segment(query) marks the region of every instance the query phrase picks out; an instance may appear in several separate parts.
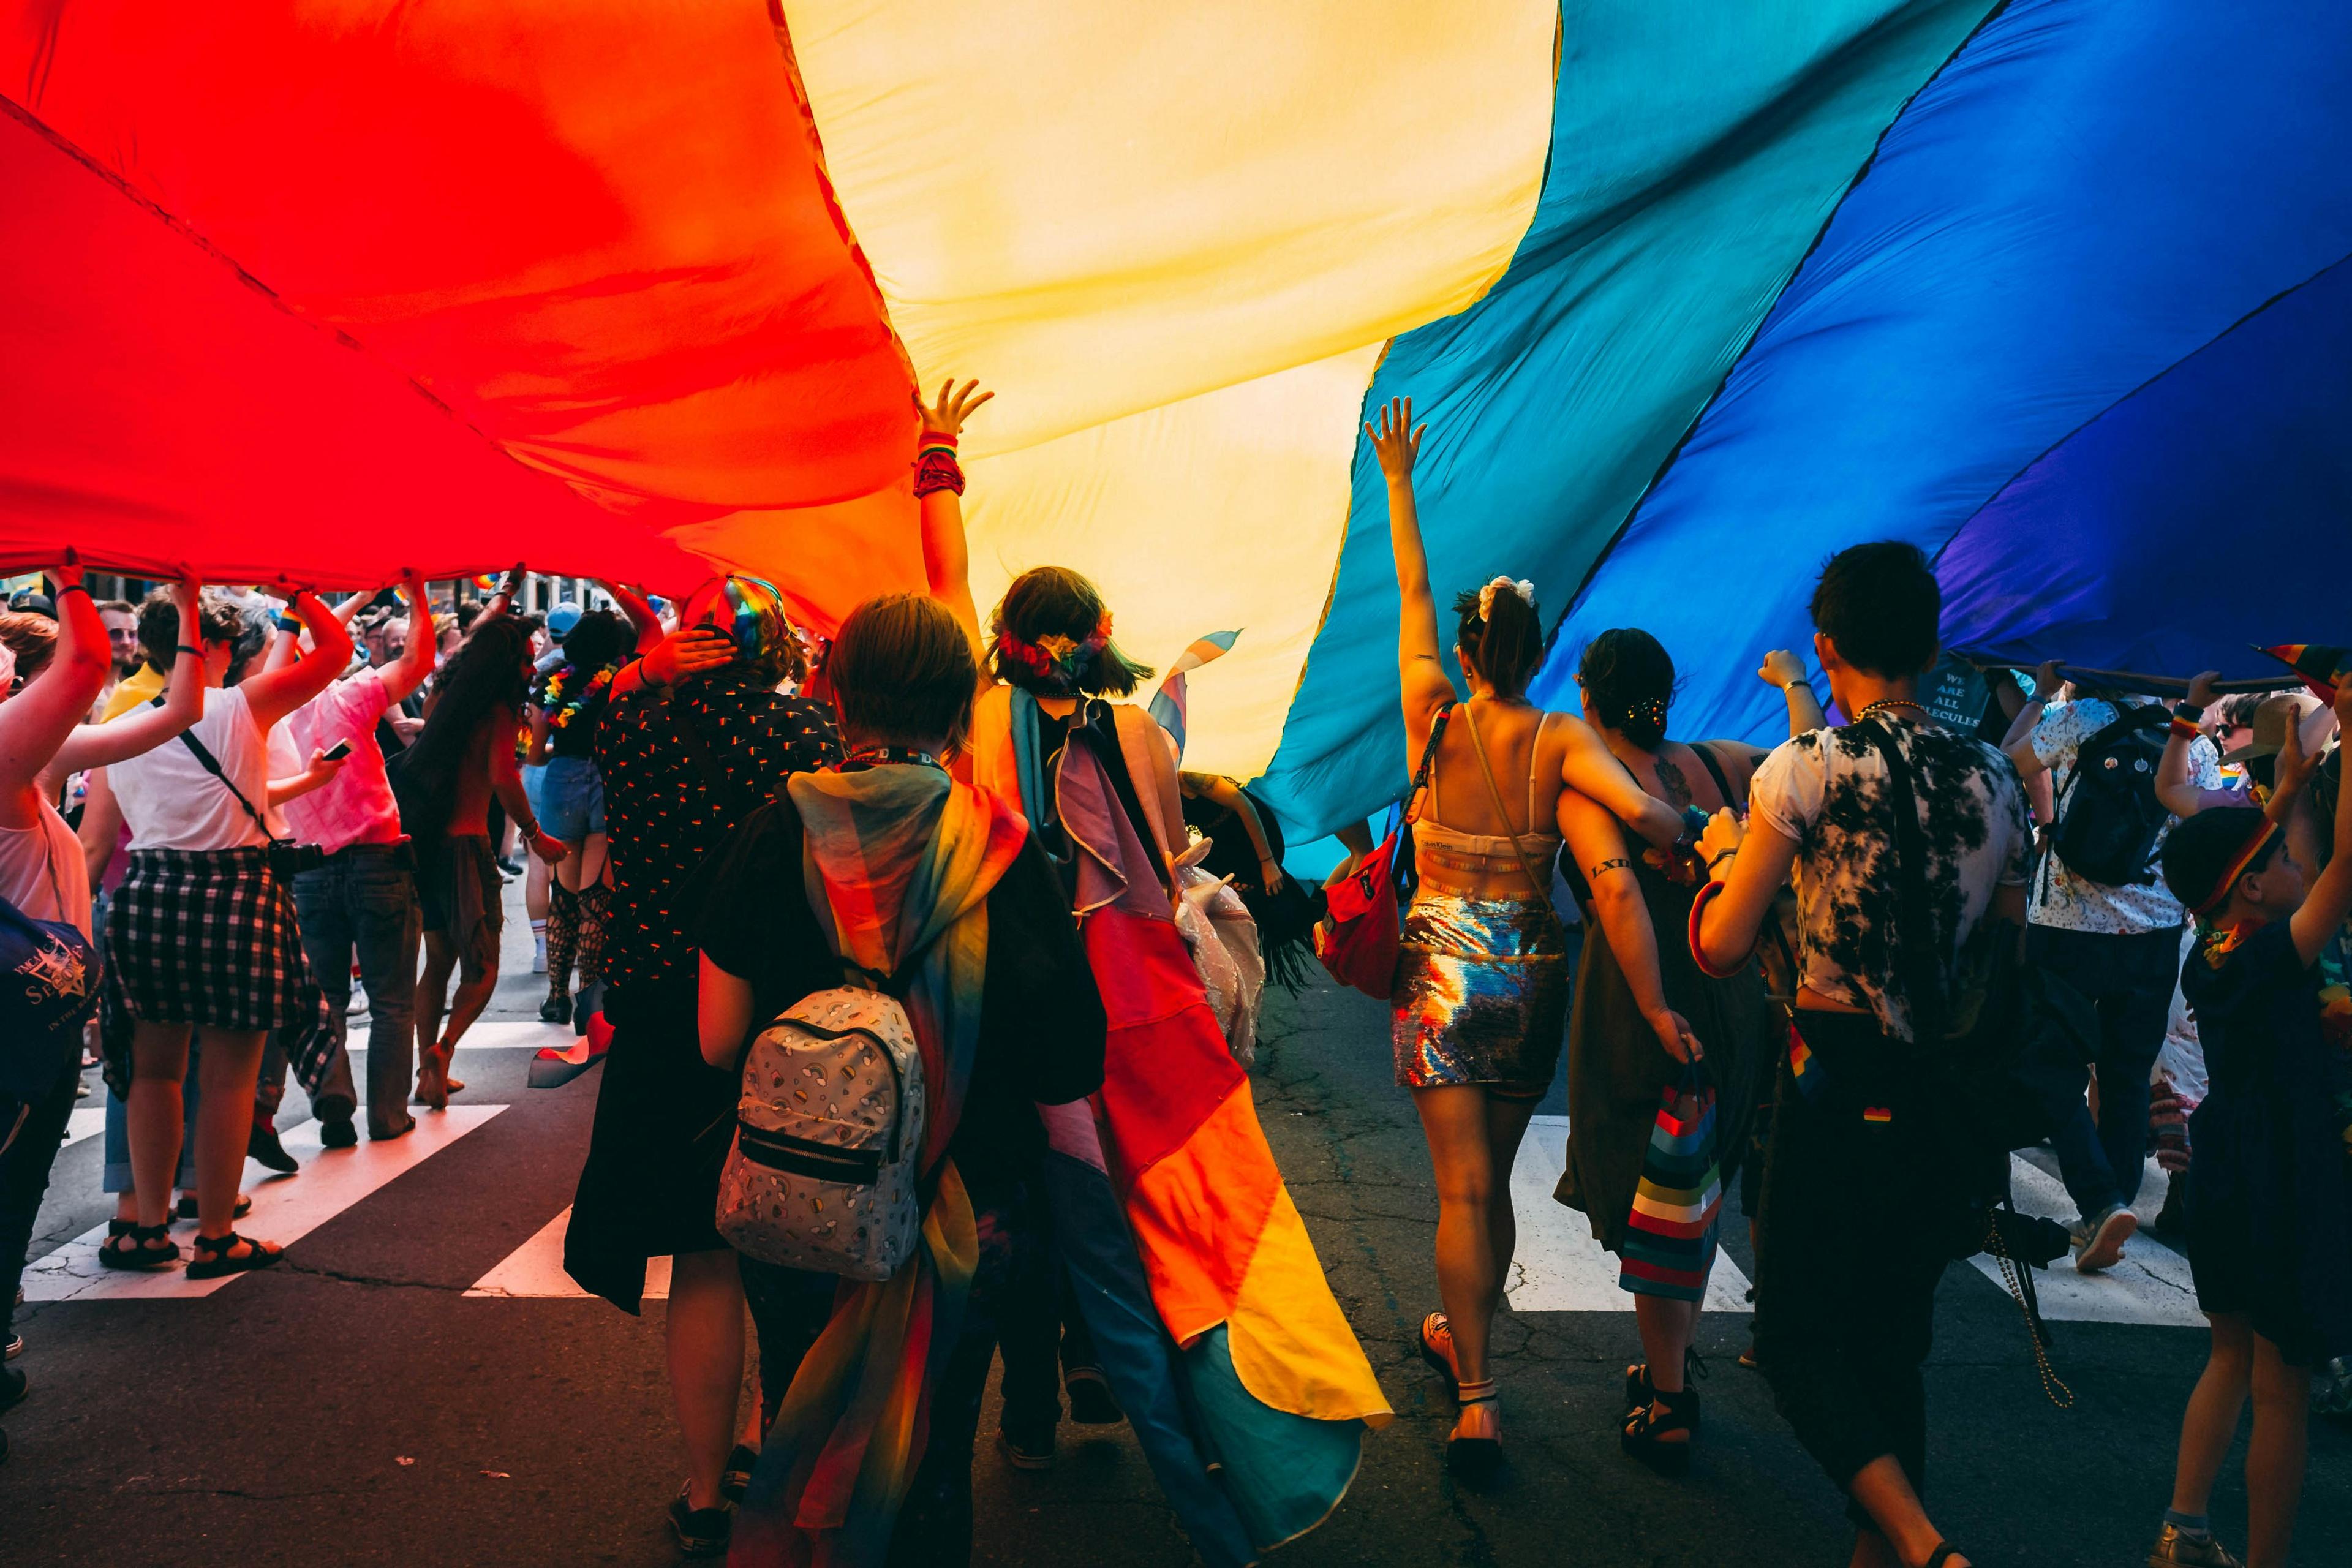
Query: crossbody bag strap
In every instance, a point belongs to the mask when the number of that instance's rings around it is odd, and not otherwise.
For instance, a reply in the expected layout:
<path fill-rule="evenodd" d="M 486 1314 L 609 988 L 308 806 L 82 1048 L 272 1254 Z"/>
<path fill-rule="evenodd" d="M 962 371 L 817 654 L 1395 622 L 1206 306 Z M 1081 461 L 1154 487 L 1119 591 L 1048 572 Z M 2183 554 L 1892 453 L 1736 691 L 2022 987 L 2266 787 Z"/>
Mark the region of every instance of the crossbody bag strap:
<path fill-rule="evenodd" d="M 1905 968 L 1905 992 L 1916 1045 L 1923 1046 L 1939 1035 L 1944 999 L 1939 963 L 1926 945 L 1934 932 L 1926 877 L 1927 844 L 1919 818 L 1912 770 L 1899 742 L 1884 728 L 1865 721 L 1857 726 L 1880 753 L 1887 772 L 1895 832 L 1895 879 L 1903 912 L 1895 946 Z"/>
<path fill-rule="evenodd" d="M 1512 826 L 1510 815 L 1498 786 L 1476 725 L 1474 708 L 1465 705 L 1464 711 L 1474 750 L 1489 795 L 1512 844 L 1515 856 L 1540 901 L 1558 919 L 1549 896 L 1549 879 L 1539 875 L 1526 851 L 1517 830 Z"/>
<path fill-rule="evenodd" d="M 182 730 L 177 738 L 192 752 L 202 766 L 226 788 L 247 815 L 271 843 L 280 842 L 265 819 L 249 800 L 228 776 L 214 754 L 190 730 Z M 161 707 L 164 700 L 159 696 L 151 705 Z"/>
<path fill-rule="evenodd" d="M 1430 732 L 1418 763 L 1404 804 L 1402 821 L 1407 825 L 1416 820 L 1420 800 L 1430 785 L 1438 745 L 1456 704 L 1450 701 L 1440 706 L 1433 719 Z"/>

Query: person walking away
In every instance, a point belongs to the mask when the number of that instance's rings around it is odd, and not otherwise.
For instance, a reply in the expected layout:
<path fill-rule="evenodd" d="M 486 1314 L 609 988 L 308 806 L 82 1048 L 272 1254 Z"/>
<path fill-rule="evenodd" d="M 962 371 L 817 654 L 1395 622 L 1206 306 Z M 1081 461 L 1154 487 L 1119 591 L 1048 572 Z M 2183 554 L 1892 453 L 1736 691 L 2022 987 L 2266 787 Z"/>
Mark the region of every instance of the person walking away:
<path fill-rule="evenodd" d="M 634 1315 L 640 1310 L 647 1260 L 671 1258 L 671 1286 L 665 1322 L 668 1378 L 688 1458 L 688 1481 L 671 1524 L 689 1552 L 723 1550 L 730 1472 L 745 1482 L 754 1455 L 735 1453 L 744 1352 L 745 1278 L 715 1223 L 719 1184 L 740 1083 L 704 1061 L 696 1022 L 698 970 L 682 883 L 793 775 L 824 768 L 841 757 L 830 708 L 777 689 L 806 675 L 799 637 L 772 584 L 743 576 L 711 579 L 688 599 L 681 630 L 617 677 L 596 737 L 614 888 L 607 928 L 605 1015 L 614 1030 L 565 1245 L 565 1271 L 585 1289 Z M 765 1384 L 780 1391 L 830 1307 L 829 1291 L 810 1300 L 783 1282 L 753 1304 Z"/>
<path fill-rule="evenodd" d="M 2152 1069 L 2163 1045 L 2182 947 L 2183 910 L 2157 873 L 2157 857 L 2176 819 L 2157 797 L 2157 770 L 2165 748 L 2168 716 L 2158 700 L 2118 693 L 2078 693 L 2073 701 L 2056 702 L 2064 683 L 2060 665 L 2050 660 L 2038 670 L 2034 692 L 2013 721 L 2003 746 L 2025 780 L 2049 771 L 2056 780 L 2057 825 L 2035 878 L 2029 911 L 2028 959 L 2068 981 L 2093 1002 L 2100 1024 L 2095 1074 L 2098 1111 L 2084 1102 L 2053 1141 L 2064 1184 L 2076 1208 L 2075 1266 L 2091 1274 L 2113 1267 L 2139 1224 L 2132 1206 L 2143 1182 Z M 2200 790 L 2220 787 L 2219 756 L 2200 735 L 2188 744 L 2189 785 Z"/>
<path fill-rule="evenodd" d="M 290 665 L 255 675 L 236 688 L 205 689 L 202 716 L 173 742 L 110 764 L 110 784 L 131 835 L 130 869 L 110 909 L 108 1006 L 120 1023 L 106 1029 L 109 1085 L 125 1085 L 138 1221 L 110 1237 L 100 1258 L 109 1267 L 161 1268 L 178 1255 L 164 1231 L 181 1133 L 181 1087 L 193 1029 L 203 1029 L 203 1098 L 196 1131 L 197 1232 L 189 1276 L 205 1279 L 274 1264 L 276 1245 L 240 1237 L 232 1226 L 265 1034 L 284 1026 L 303 1082 L 315 1090 L 324 1070 L 323 1002 L 300 948 L 290 889 L 278 869 L 261 810 L 268 794 L 267 731 L 326 688 L 351 658 L 347 631 L 310 589 L 295 592 L 291 609 L 310 630 L 315 647 Z M 151 605 L 142 615 L 142 640 L 152 648 L 170 636 L 179 649 L 171 685 L 178 686 L 193 653 L 214 676 L 226 673 L 240 617 L 216 600 L 184 616 L 174 605 Z"/>
<path fill-rule="evenodd" d="M 0 1086 L 0 1325 L 7 1359 L 17 1357 L 24 1345 L 13 1328 L 13 1310 L 37 1215 L 76 1100 L 82 1019 L 94 1003 L 102 960 L 92 932 L 89 885 L 81 847 L 53 803 L 69 766 L 90 767 L 165 741 L 194 718 L 202 689 L 201 669 L 192 659 L 187 688 L 176 707 L 142 713 L 129 732 L 109 734 L 85 722 L 113 666 L 102 621 L 72 560 L 49 574 L 58 616 L 0 612 L 0 899 L 16 913 L 8 923 L 30 940 L 31 952 L 12 985 L 13 1027 L 5 1042 L 6 1083 Z M 26 1397 L 29 1380 L 14 1367 L 0 1371 L 0 1411 Z M 23 927 L 26 920 L 71 929 L 74 941 Z M 184 584 L 181 600 L 193 609 L 195 589 Z"/>
<path fill-rule="evenodd" d="M 585 1034 L 589 1017 L 602 1009 L 603 960 L 609 898 L 604 787 L 594 759 L 595 733 L 608 702 L 610 686 L 625 663 L 661 641 L 658 622 L 640 595 L 628 595 L 635 604 L 635 626 L 612 611 L 594 611 L 576 619 L 562 645 L 562 661 L 536 679 L 528 710 L 531 737 L 529 761 L 542 767 L 536 800 L 543 826 L 568 849 L 564 859 L 552 868 L 547 933 L 548 996 L 539 1011 L 542 1021 L 574 1023 L 572 978 L 576 955 L 580 975 L 577 1028 Z"/>
<path fill-rule="evenodd" d="M 532 852 L 553 866 L 565 857 L 566 847 L 542 832 L 522 791 L 514 743 L 530 667 L 528 634 L 506 611 L 503 594 L 475 627 L 447 668 L 424 728 L 401 759 L 396 777 L 402 819 L 415 846 L 425 957 L 415 1005 L 419 1061 L 415 1097 L 433 1110 L 446 1110 L 449 1097 L 465 1087 L 448 1075 L 456 1047 L 487 1005 L 498 980 L 503 888 L 490 837 L 489 807 L 494 796 L 514 818 Z M 448 989 L 453 970 L 459 980 L 454 995 Z"/>
<path fill-rule="evenodd" d="M 1461 1413 L 1447 1444 L 1450 1462 L 1475 1469 L 1499 1457 L 1501 1426 L 1487 1343 L 1517 1239 L 1508 1182 L 1518 1145 L 1558 1064 L 1568 998 L 1564 931 L 1548 900 L 1565 794 L 1580 791 L 1635 826 L 1653 846 L 1671 846 L 1684 832 L 1681 815 L 1641 786 L 1585 722 L 1570 715 L 1541 712 L 1527 701 L 1524 689 L 1543 658 L 1543 632 L 1532 586 L 1502 576 L 1456 599 L 1456 657 L 1473 695 L 1462 704 L 1445 670 L 1411 474 L 1423 431 L 1412 426 L 1411 399 L 1396 399 L 1366 428 L 1387 481 L 1392 549 L 1400 590 L 1399 661 L 1408 753 L 1427 773 L 1427 801 L 1410 800 L 1420 883 L 1405 917 L 1391 1016 L 1397 1083 L 1412 1090 L 1429 1145 L 1441 1204 L 1436 1248 L 1441 1310 L 1423 1319 L 1418 1348 L 1456 1393 Z"/>
<path fill-rule="evenodd" d="M 1623 1259 L 1619 1284 L 1632 1295 L 1644 1360 L 1627 1368 L 1619 1437 L 1622 1451 L 1668 1476 L 1686 1472 L 1701 1417 L 1699 1393 L 1688 1382 L 1700 1310 L 1717 1252 L 1714 1219 L 1697 1237 L 1658 1231 L 1644 1223 L 1667 1217 L 1637 1205 L 1664 1098 L 1703 1084 L 1712 1095 L 1711 1138 L 1696 1151 L 1707 1176 L 1688 1188 L 1692 1208 L 1709 1208 L 1741 1169 L 1772 1018 L 1760 973 L 1751 963 L 1728 978 L 1709 978 L 1692 961 L 1685 933 L 1697 883 L 1686 859 L 1661 867 L 1630 843 L 1613 816 L 1570 791 L 1559 812 L 1574 858 L 1563 868 L 1580 903 L 1607 940 L 1584 942 L 1567 1038 L 1570 1136 L 1558 1201 L 1584 1211 L 1601 1247 Z M 1672 742 L 1664 734 L 1676 679 L 1672 657 L 1650 634 L 1633 627 L 1603 631 L 1583 650 L 1577 678 L 1585 719 L 1644 789 L 1679 812 L 1694 806 L 1708 814 L 1746 804 L 1745 785 L 1762 751 L 1733 742 Z"/>
<path fill-rule="evenodd" d="M 2246 1460 L 2249 1568 L 2278 1568 L 2287 1561 L 2305 1469 L 2312 1372 L 2352 1350 L 2352 1020 L 2326 1006 L 2327 959 L 2342 961 L 2347 916 L 2352 916 L 2352 856 L 2315 852 L 2352 840 L 2352 794 L 2336 789 L 2331 823 L 2318 823 L 2304 802 L 2305 772 L 2283 769 L 2270 808 L 2215 807 L 2181 823 L 2167 842 L 2162 867 L 2168 886 L 2200 923 L 2181 981 L 2196 1013 L 2209 1074 L 2208 1093 L 2190 1118 L 2189 1257 L 2200 1306 L 2211 1323 L 2211 1351 L 2184 1415 L 2173 1495 L 2148 1563 L 2237 1568 L 2237 1560 L 2213 1538 L 2207 1515 L 2210 1493 L 2251 1391 L 2254 1415 Z M 2332 707 L 2340 722 L 2352 723 L 2352 682 L 2338 686 Z"/>
<path fill-rule="evenodd" d="M 1692 954 L 1709 973 L 1730 973 L 1750 956 L 1778 894 L 1795 868 L 1801 980 L 1778 1084 L 1759 1226 L 1756 1343 L 1763 1372 L 1800 1441 L 1847 1496 L 1856 1531 L 1853 1568 L 1958 1568 L 1969 1561 L 1943 1541 L 1925 1511 L 1926 1404 L 1921 1367 L 1932 1342 L 1934 1299 L 1967 1198 L 1967 1171 L 1939 1130 L 1933 1072 L 1922 1067 L 1898 952 L 1927 951 L 1949 984 L 1958 952 L 1983 921 L 2022 927 L 2031 841 L 2023 784 L 1998 748 L 1935 725 L 1916 698 L 1918 678 L 1935 663 L 1941 594 L 1921 552 L 1907 542 L 1884 541 L 1842 551 L 1825 565 L 1811 601 L 1816 652 L 1847 726 L 1795 736 L 1774 750 L 1754 773 L 1747 825 L 1727 810 L 1713 818 L 1698 847 L 1717 879 L 1700 891 Z M 1893 748 L 1909 774 L 1927 852 L 1921 878 L 1934 918 L 1925 925 L 1904 918 L 1895 853 L 1895 784 L 1883 748 Z"/>
<path fill-rule="evenodd" d="M 283 808 L 299 841 L 318 847 L 324 862 L 296 876 L 293 891 L 305 952 L 331 1007 L 335 1056 L 327 1086 L 313 1102 L 326 1148 L 355 1143 L 356 1091 L 346 1047 L 354 963 L 368 995 L 367 1127 L 372 1140 L 397 1138 L 415 1126 L 407 1110 L 415 1047 L 415 1003 L 421 931 L 414 851 L 402 825 L 378 734 L 382 719 L 419 689 L 436 668 L 436 647 L 425 584 L 412 572 L 403 578 L 409 613 L 401 657 L 385 665 L 369 664 L 337 680 L 286 721 L 297 753 L 307 758 L 348 746 L 343 767 L 320 789 L 289 800 Z M 264 1085 L 282 1093 L 282 1079 Z"/>
<path fill-rule="evenodd" d="M 1036 1107 L 1078 1101 L 1103 1082 L 1105 1010 L 1057 878 L 1012 801 L 953 780 L 944 766 L 970 726 L 977 671 L 965 635 L 938 602 L 911 594 L 868 601 L 845 620 L 827 666 L 848 757 L 837 770 L 799 773 L 745 825 L 714 866 L 699 905 L 701 1046 L 711 1064 L 733 1069 L 762 1022 L 854 973 L 894 976 L 920 1049 L 927 1121 L 922 1152 L 927 1242 L 886 1282 L 844 1282 L 824 1336 L 794 1377 L 734 1532 L 737 1559 L 955 1568 L 971 1559 L 972 1448 L 987 1376 L 1021 1264 L 1038 1241 L 1031 1216 L 1046 1142 Z M 821 1455 L 858 1453 L 854 1473 L 835 1474 Z M 811 1512 L 839 1519 L 835 1528 L 805 1529 Z"/>

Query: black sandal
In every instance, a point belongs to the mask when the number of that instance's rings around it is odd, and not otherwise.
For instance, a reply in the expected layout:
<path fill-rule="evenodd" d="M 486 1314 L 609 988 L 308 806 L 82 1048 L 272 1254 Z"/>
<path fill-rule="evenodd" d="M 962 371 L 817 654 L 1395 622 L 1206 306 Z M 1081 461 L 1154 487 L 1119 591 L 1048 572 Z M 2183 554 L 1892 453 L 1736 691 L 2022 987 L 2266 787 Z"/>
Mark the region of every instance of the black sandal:
<path fill-rule="evenodd" d="M 1622 1427 L 1631 1423 L 1654 1401 L 1656 1392 L 1649 1375 L 1649 1364 L 1645 1361 L 1628 1367 L 1625 1376 L 1623 1411 L 1618 1425 Z M 1693 1346 L 1686 1346 L 1684 1367 L 1685 1390 L 1691 1390 L 1695 1382 L 1708 1377 L 1709 1368 Z M 1692 1415 L 1693 1430 L 1696 1428 L 1697 1415 L 1695 1405 Z"/>
<path fill-rule="evenodd" d="M 199 1215 L 197 1200 L 190 1196 L 184 1196 L 178 1200 L 174 1212 L 178 1219 L 184 1221 L 195 1221 Z M 240 1193 L 233 1208 L 232 1220 L 241 1219 L 249 1215 L 254 1202 L 248 1194 Z"/>
<path fill-rule="evenodd" d="M 109 1237 L 99 1248 L 100 1266 L 114 1269 L 153 1271 L 166 1268 L 180 1260 L 181 1247 L 168 1238 L 168 1223 L 146 1227 L 131 1221 L 109 1220 Z M 133 1244 L 128 1247 L 118 1244 L 126 1237 Z"/>
<path fill-rule="evenodd" d="M 1921 1568 L 1941 1568 L 1953 1557 L 1959 1554 L 1957 1550 L 1947 1542 L 1939 1542 L 1923 1564 Z"/>
<path fill-rule="evenodd" d="M 1698 1421 L 1698 1397 L 1696 1390 L 1686 1388 L 1681 1392 L 1654 1391 L 1654 1402 L 1648 1411 L 1630 1421 L 1621 1434 L 1621 1449 L 1664 1477 L 1679 1478 L 1687 1474 Z M 1664 1435 L 1677 1432 L 1685 1434 L 1681 1441 L 1665 1442 Z"/>
<path fill-rule="evenodd" d="M 199 1235 L 194 1238 L 194 1253 L 186 1269 L 187 1278 L 194 1279 L 219 1278 L 269 1267 L 278 1261 L 283 1250 L 278 1244 L 243 1237 L 233 1230 L 225 1237 L 215 1238 Z M 230 1256 L 232 1249 L 242 1243 L 248 1250 L 243 1257 Z"/>

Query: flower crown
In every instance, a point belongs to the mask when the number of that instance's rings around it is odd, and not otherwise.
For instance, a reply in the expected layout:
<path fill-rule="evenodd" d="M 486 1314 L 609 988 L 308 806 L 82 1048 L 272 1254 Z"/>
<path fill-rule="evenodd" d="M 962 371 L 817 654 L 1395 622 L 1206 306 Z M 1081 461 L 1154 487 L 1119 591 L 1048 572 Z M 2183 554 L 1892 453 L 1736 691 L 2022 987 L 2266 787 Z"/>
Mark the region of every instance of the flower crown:
<path fill-rule="evenodd" d="M 1536 604 L 1534 584 L 1528 580 L 1514 580 L 1499 574 L 1479 590 L 1478 609 L 1481 621 L 1491 619 L 1493 602 L 1498 590 L 1512 592 L 1532 609 Z"/>
<path fill-rule="evenodd" d="M 994 646 L 1000 664 L 1009 662 L 1021 666 L 1041 680 L 1075 692 L 1088 663 L 1111 642 L 1113 616 L 1106 610 L 1091 633 L 1083 641 L 1057 634 L 1048 634 L 1031 643 L 1002 626 L 997 630 Z"/>

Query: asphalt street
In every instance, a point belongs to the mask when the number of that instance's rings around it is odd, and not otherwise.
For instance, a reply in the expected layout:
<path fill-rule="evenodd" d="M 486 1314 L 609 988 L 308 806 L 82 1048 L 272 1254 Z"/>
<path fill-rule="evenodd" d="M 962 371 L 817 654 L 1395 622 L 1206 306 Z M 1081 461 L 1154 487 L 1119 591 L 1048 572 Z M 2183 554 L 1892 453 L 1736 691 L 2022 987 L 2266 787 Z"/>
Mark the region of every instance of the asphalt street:
<path fill-rule="evenodd" d="M 453 1110 L 386 1151 L 319 1152 L 298 1090 L 281 1120 L 290 1145 L 310 1147 L 300 1174 L 251 1183 L 258 1211 L 247 1228 L 292 1244 L 281 1266 L 197 1294 L 175 1275 L 134 1290 L 89 1268 L 76 1245 L 108 1217 L 93 1094 L 58 1158 L 19 1322 L 32 1394 L 4 1419 L 15 1453 L 0 1471 L 0 1562 L 124 1564 L 667 1564 L 676 1562 L 662 1513 L 683 1472 L 662 1371 L 658 1300 L 641 1321 L 567 1290 L 559 1246 L 601 1074 L 543 1092 L 525 1088 L 539 983 L 512 973 L 457 1073 L 469 1083 Z M 1705 1441 L 1687 1480 L 1660 1480 L 1618 1455 L 1612 1426 L 1619 1375 L 1637 1340 L 1611 1276 L 1548 1194 L 1560 1124 L 1539 1122 L 1521 1167 L 1523 1258 L 1498 1333 L 1508 1467 L 1480 1489 L 1454 1483 L 1441 1463 L 1452 1405 L 1410 1349 L 1414 1325 L 1437 1302 L 1430 1258 L 1436 1214 L 1425 1150 L 1408 1097 L 1392 1084 L 1383 1007 L 1327 985 L 1270 1001 L 1255 1081 L 1259 1113 L 1328 1270 L 1399 1415 L 1368 1440 L 1356 1486 L 1327 1525 L 1269 1559 L 1297 1567 L 1546 1564 L 1612 1568 L 1843 1563 L 1842 1502 L 1792 1441 L 1759 1377 L 1736 1366 L 1748 1322 L 1738 1310 L 1707 1315 Z M 2063 1412 L 2043 1396 L 2016 1305 L 1974 1268 L 1947 1273 L 1930 1373 L 1934 1514 L 1981 1564 L 2138 1564 L 2167 1498 L 2179 1414 L 2201 1363 L 2202 1341 L 2173 1254 L 2140 1239 L 2120 1279 L 2047 1279 L 2058 1368 L 2076 1399 Z M 984 1445 L 976 1466 L 980 1563 L 1179 1568 L 1195 1562 L 1125 1429 L 1064 1427 L 1056 1468 L 1021 1474 Z M 2352 1428 L 2317 1424 L 2296 1562 L 2352 1563 Z M 2243 1542 L 2242 1437 L 2213 1507 L 2224 1540 Z M 1752 1258 L 1734 1216 L 1716 1297 L 1735 1308 Z"/>

